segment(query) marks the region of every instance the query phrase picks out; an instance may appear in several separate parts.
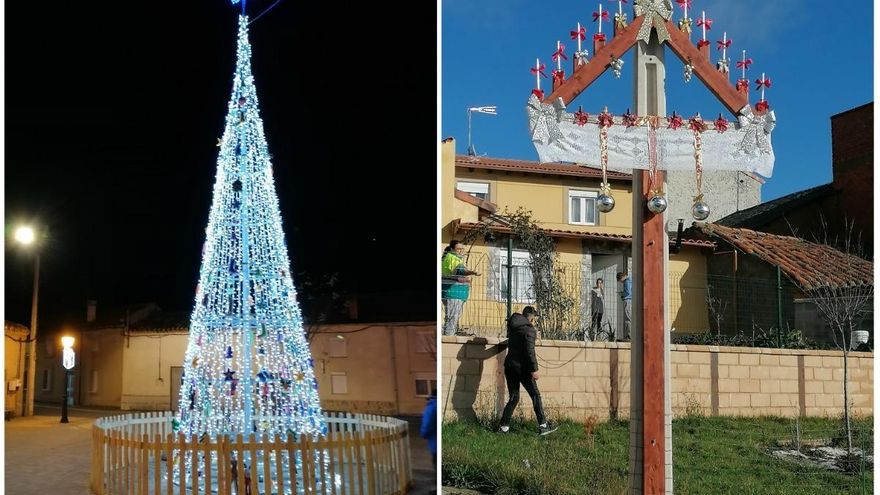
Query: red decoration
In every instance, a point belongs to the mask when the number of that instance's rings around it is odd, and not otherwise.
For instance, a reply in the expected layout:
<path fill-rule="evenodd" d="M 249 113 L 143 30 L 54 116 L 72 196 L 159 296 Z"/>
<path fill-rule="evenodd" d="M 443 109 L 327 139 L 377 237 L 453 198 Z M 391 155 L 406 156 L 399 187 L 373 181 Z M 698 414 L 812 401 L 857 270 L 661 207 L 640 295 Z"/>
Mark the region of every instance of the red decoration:
<path fill-rule="evenodd" d="M 638 116 L 630 113 L 628 108 L 627 111 L 622 117 L 623 124 L 628 128 L 638 125 Z"/>
<path fill-rule="evenodd" d="M 606 111 L 604 111 L 598 115 L 597 119 L 600 127 L 611 127 L 613 124 L 613 115 Z"/>
<path fill-rule="evenodd" d="M 564 81 L 564 74 L 565 74 L 564 70 L 553 70 L 552 72 L 554 85 L 559 85 L 563 83 Z"/>
<path fill-rule="evenodd" d="M 601 19 L 605 21 L 609 21 L 609 15 L 607 10 L 606 10 L 601 13 Z M 593 14 L 593 21 L 595 22 L 599 19 L 600 15 L 599 13 L 594 11 Z"/>
<path fill-rule="evenodd" d="M 546 64 L 541 64 L 539 68 L 532 67 L 530 70 L 531 74 L 535 75 L 539 73 L 545 78 L 547 78 L 548 77 L 544 71 L 545 67 L 546 69 Z"/>
<path fill-rule="evenodd" d="M 560 44 L 558 48 L 553 54 L 551 58 L 554 62 L 561 57 L 563 61 L 564 60 L 568 60 L 568 58 L 564 53 L 565 46 L 561 44 Z"/>
<path fill-rule="evenodd" d="M 699 40 L 697 44 L 698 48 L 702 48 L 703 46 L 707 46 L 711 44 L 711 42 L 707 40 Z"/>
<path fill-rule="evenodd" d="M 531 93 L 536 96 L 539 100 L 543 100 L 544 98 L 544 94 L 543 90 L 539 89 L 533 89 Z"/>
<path fill-rule="evenodd" d="M 769 102 L 766 100 L 760 100 L 756 105 L 755 107 L 758 112 L 763 112 L 769 109 Z"/>
<path fill-rule="evenodd" d="M 756 90 L 761 89 L 762 85 L 767 89 L 770 89 L 771 85 L 771 81 L 770 79 L 765 77 L 764 79 L 759 79 L 755 81 L 756 83 Z"/>
<path fill-rule="evenodd" d="M 743 90 L 748 91 L 749 85 L 749 81 L 746 79 L 739 79 L 736 83 L 736 87 L 737 91 L 741 91 Z"/>
<path fill-rule="evenodd" d="M 696 22 L 697 26 L 698 26 L 702 27 L 705 23 L 705 26 L 706 30 L 711 30 L 711 26 L 714 21 L 711 19 L 706 18 L 704 22 L 702 18 L 698 18 Z"/>
<path fill-rule="evenodd" d="M 748 69 L 749 67 L 753 62 L 752 58 L 747 58 L 747 59 L 739 61 L 735 64 L 738 69 L 744 69 L 742 68 Z"/>
<path fill-rule="evenodd" d="M 717 45 L 716 49 L 719 50 L 730 47 L 732 43 L 732 39 L 728 39 L 725 43 L 725 41 L 716 41 Z"/>
<path fill-rule="evenodd" d="M 679 116 L 674 111 L 671 117 L 668 118 L 669 122 L 668 127 L 670 129 L 676 130 L 683 125 L 683 119 Z"/>
<path fill-rule="evenodd" d="M 575 117 L 575 123 L 580 126 L 583 126 L 588 122 L 589 114 L 583 111 L 581 106 L 578 110 L 574 115 Z"/>
<path fill-rule="evenodd" d="M 706 126 L 702 118 L 697 115 L 690 118 L 688 122 L 688 128 L 695 132 L 702 132 L 705 130 Z"/>
<path fill-rule="evenodd" d="M 570 32 L 570 36 L 572 40 L 577 40 L 578 36 L 582 41 L 586 39 L 586 31 L 585 27 L 581 26 L 579 31 L 574 30 Z"/>
<path fill-rule="evenodd" d="M 676 0 L 676 2 L 679 6 L 680 8 L 684 9 L 685 4 L 689 10 L 690 9 L 692 5 L 692 0 Z"/>
<path fill-rule="evenodd" d="M 594 41 L 602 41 L 602 42 L 606 41 L 606 35 L 603 33 L 595 33 L 593 37 Z"/>
<path fill-rule="evenodd" d="M 714 121 L 715 128 L 717 132 L 722 133 L 728 130 L 728 124 L 729 126 L 728 120 L 724 118 L 722 114 L 719 114 L 719 118 Z"/>

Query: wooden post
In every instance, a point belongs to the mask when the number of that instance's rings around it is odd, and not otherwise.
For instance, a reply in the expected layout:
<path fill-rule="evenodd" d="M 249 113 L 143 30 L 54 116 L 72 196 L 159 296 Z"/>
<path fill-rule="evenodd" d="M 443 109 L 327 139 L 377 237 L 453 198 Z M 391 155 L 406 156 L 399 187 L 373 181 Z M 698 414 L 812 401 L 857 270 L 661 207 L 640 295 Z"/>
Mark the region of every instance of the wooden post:
<path fill-rule="evenodd" d="M 630 439 L 630 493 L 652 495 L 671 493 L 671 439 L 667 432 L 671 429 L 668 395 L 668 337 L 666 327 L 666 262 L 668 255 L 668 242 L 663 214 L 653 214 L 647 210 L 646 203 L 651 187 L 648 171 L 633 171 L 633 269 L 631 274 L 633 287 L 631 334 L 631 371 L 632 381 Z M 635 106 L 637 115 L 666 116 L 664 81 L 665 77 L 664 50 L 653 32 L 650 43 L 639 42 L 635 48 L 634 79 Z M 664 172 L 656 171 L 655 187 L 665 188 Z"/>

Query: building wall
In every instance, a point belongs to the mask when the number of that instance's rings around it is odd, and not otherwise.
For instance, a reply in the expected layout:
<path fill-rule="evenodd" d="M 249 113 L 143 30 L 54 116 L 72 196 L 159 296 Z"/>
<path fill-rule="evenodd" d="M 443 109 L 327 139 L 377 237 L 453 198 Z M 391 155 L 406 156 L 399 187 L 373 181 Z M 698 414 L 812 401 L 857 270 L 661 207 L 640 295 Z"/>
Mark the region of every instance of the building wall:
<path fill-rule="evenodd" d="M 14 411 L 14 415 L 19 416 L 22 411 L 24 371 L 25 348 L 27 344 L 23 341 L 27 339 L 28 329 L 24 326 L 5 324 L 4 372 L 5 404 L 5 411 Z"/>
<path fill-rule="evenodd" d="M 676 329 L 674 334 L 703 332 L 709 329 L 708 309 L 706 295 L 706 277 L 707 273 L 706 260 L 701 248 L 683 246 L 680 252 L 675 254 L 670 253 L 668 265 L 669 289 L 669 307 L 670 327 Z"/>
<path fill-rule="evenodd" d="M 455 140 L 452 138 L 447 138 L 441 144 L 441 172 L 440 176 L 442 201 L 441 202 L 441 220 L 442 238 L 443 242 L 448 243 L 453 237 L 454 233 L 452 230 L 451 222 L 457 218 L 454 211 L 455 177 Z"/>
<path fill-rule="evenodd" d="M 607 214 L 599 213 L 599 224 L 595 226 L 587 226 L 568 223 L 569 207 L 568 193 L 569 189 L 599 190 L 600 179 L 562 176 L 542 176 L 538 174 L 507 174 L 494 171 L 477 169 L 471 170 L 461 167 L 455 167 L 455 181 L 463 180 L 489 183 L 489 201 L 496 204 L 500 214 L 506 210 L 511 214 L 521 207 L 531 212 L 533 218 L 545 228 L 578 231 L 601 232 L 620 234 L 627 234 L 631 233 L 632 211 L 632 196 L 631 181 L 611 180 L 612 194 L 616 202 L 615 208 Z M 444 203 L 454 196 L 444 196 Z"/>
<path fill-rule="evenodd" d="M 124 410 L 172 410 L 171 397 L 173 388 L 178 388 L 180 383 L 175 383 L 171 376 L 172 367 L 182 367 L 189 334 L 181 332 L 170 333 L 160 332 L 139 332 L 131 335 L 127 342 L 122 343 L 118 346 L 123 356 L 124 368 L 122 372 L 122 392 L 119 407 Z"/>
<path fill-rule="evenodd" d="M 710 207 L 711 213 L 706 222 L 713 222 L 738 211 L 752 207 L 761 203 L 761 182 L 746 173 L 735 171 L 709 171 L 702 174 L 702 192 L 704 196 L 704 200 Z M 668 203 L 666 217 L 670 222 L 671 231 L 677 228 L 677 219 L 684 219 L 686 228 L 693 220 L 691 209 L 695 192 L 695 176 L 693 171 L 668 171 L 667 175 L 666 196 Z"/>
<path fill-rule="evenodd" d="M 430 389 L 424 394 L 418 395 L 416 381 L 421 380 L 427 386 L 436 388 L 436 324 L 431 322 L 405 324 L 351 324 L 322 326 L 310 342 L 322 405 L 325 410 L 372 413 L 386 415 L 403 414 L 410 415 L 419 414 L 423 411 Z M 336 385 L 345 382 L 344 389 Z"/>
<path fill-rule="evenodd" d="M 123 390 L 123 358 L 124 340 L 122 327 L 84 332 L 80 334 L 78 372 L 79 379 L 77 383 L 79 403 L 89 406 L 119 407 Z M 91 380 L 96 380 L 94 386 Z"/>
<path fill-rule="evenodd" d="M 822 351 L 673 345 L 671 351 L 671 394 L 673 413 L 678 416 L 690 413 L 727 416 L 836 416 L 842 413 L 843 402 L 842 381 L 843 370 L 842 353 L 837 351 Z M 551 419 L 565 417 L 579 422 L 592 415 L 602 419 L 628 417 L 630 396 L 630 348 L 628 343 L 594 343 L 586 346 L 580 342 L 542 341 L 536 347 L 541 373 L 538 383 L 544 404 Z M 503 372 L 506 344 L 496 339 L 470 339 L 462 337 L 442 337 L 442 376 L 445 392 L 441 402 L 444 420 L 473 417 L 477 415 L 499 415 L 507 398 Z M 873 416 L 873 353 L 852 352 L 849 359 L 850 391 L 854 415 Z M 533 417 L 532 406 L 527 394 L 520 394 L 521 399 L 517 414 Z"/>

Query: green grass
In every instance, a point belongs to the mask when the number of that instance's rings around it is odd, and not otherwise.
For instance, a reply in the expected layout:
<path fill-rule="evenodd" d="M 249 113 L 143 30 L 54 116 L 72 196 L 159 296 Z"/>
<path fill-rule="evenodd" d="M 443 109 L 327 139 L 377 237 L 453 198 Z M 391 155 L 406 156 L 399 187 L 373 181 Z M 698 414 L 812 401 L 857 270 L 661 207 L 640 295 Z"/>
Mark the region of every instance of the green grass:
<path fill-rule="evenodd" d="M 571 494 L 625 494 L 627 489 L 629 431 L 627 422 L 610 422 L 597 425 L 591 439 L 581 424 L 568 421 L 561 423 L 558 431 L 545 437 L 536 436 L 534 421 L 513 423 L 511 433 L 504 435 L 493 432 L 498 428 L 496 423 L 456 422 L 443 424 L 442 478 L 445 485 L 477 490 L 485 493 L 566 495 Z M 781 442 L 792 442 L 795 421 L 787 418 L 709 418 L 697 417 L 676 420 L 673 425 L 674 489 L 676 494 L 771 494 L 775 495 L 850 494 L 872 493 L 873 472 L 865 470 L 860 474 L 842 474 L 776 460 L 766 453 Z M 840 420 L 809 418 L 800 423 L 802 442 L 828 440 L 840 436 Z M 855 421 L 854 446 L 872 450 L 873 434 L 873 417 Z"/>

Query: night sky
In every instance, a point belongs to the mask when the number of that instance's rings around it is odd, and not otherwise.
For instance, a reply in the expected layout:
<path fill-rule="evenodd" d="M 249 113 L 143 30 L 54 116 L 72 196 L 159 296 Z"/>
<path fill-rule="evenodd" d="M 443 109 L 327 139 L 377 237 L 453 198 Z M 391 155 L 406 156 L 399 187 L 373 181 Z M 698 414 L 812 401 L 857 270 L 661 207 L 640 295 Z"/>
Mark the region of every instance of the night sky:
<path fill-rule="evenodd" d="M 99 314 L 103 308 L 154 301 L 167 311 L 191 311 L 210 204 L 217 157 L 216 140 L 222 133 L 234 68 L 238 8 L 223 0 L 188 0 L 180 2 L 17 2 L 6 4 L 5 153 L 5 319 L 30 324 L 32 259 L 11 242 L 11 229 L 22 220 L 48 229 L 41 250 L 40 320 L 49 321 L 63 314 L 85 315 L 86 299 L 97 299 Z M 312 2 L 306 15 L 295 0 L 284 0 L 250 26 L 253 67 L 296 284 L 338 272 L 342 291 L 366 294 L 405 292 L 371 297 L 426 319 L 434 319 L 436 258 L 436 116 L 435 5 L 426 2 L 419 12 L 408 6 L 409 25 L 400 25 L 381 12 L 391 4 Z M 252 18 L 271 5 L 274 0 L 250 0 L 247 9 Z M 379 26 L 370 20 L 383 17 L 389 20 Z"/>

